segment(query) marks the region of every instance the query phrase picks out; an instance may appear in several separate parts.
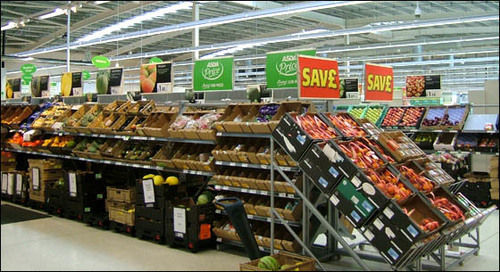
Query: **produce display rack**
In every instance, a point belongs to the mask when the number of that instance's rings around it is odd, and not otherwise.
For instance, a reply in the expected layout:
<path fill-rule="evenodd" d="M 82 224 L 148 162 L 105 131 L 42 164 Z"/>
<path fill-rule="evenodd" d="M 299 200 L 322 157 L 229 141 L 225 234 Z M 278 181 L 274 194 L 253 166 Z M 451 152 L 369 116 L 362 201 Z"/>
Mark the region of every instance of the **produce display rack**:
<path fill-rule="evenodd" d="M 232 162 L 220 161 L 216 161 L 216 165 L 227 166 L 242 167 L 247 168 L 262 169 L 269 170 L 271 169 L 271 165 L 261 164 L 240 163 Z M 284 171 L 297 171 L 300 169 L 297 167 L 287 167 L 283 166 L 280 168 Z"/>
<path fill-rule="evenodd" d="M 247 218 L 253 220 L 255 220 L 265 222 L 271 222 L 271 218 L 269 217 L 267 217 L 256 215 L 247 214 Z M 282 224 L 287 224 L 291 226 L 298 227 L 302 226 L 301 225 L 301 222 L 296 221 L 282 220 L 281 222 L 277 222 L 277 223 Z M 216 214 L 221 214 L 225 215 L 227 214 L 223 211 L 219 209 L 217 209 L 215 210 Z"/>
<path fill-rule="evenodd" d="M 268 191 L 252 189 L 243 188 L 227 186 L 223 185 L 216 185 L 213 187 L 217 190 L 229 191 L 246 193 L 251 194 L 266 196 L 270 196 L 270 192 Z M 296 199 L 300 199 L 294 194 L 289 194 L 281 192 L 277 193 L 275 193 L 275 196 L 285 198 Z"/>
<path fill-rule="evenodd" d="M 364 246 L 371 243 L 365 242 L 350 244 L 344 240 L 339 231 L 339 221 L 336 216 L 331 220 L 325 219 L 323 214 L 318 210 L 309 197 L 311 180 L 305 175 L 301 192 L 276 162 L 274 157 L 275 151 L 274 147 L 275 141 L 280 147 L 280 143 L 275 139 L 273 134 L 271 141 L 271 189 L 270 193 L 271 199 L 271 252 L 274 252 L 273 246 L 274 236 L 274 223 L 279 222 L 285 226 L 290 233 L 303 248 L 303 255 L 307 254 L 317 261 L 320 268 L 324 269 L 319 260 L 334 256 L 338 257 L 343 255 L 352 257 L 357 264 L 364 270 L 370 270 L 363 259 L 388 263 L 388 261 L 378 254 L 370 254 L 363 251 Z M 468 219 L 462 224 L 457 225 L 456 229 L 444 231 L 441 237 L 429 243 L 420 246 L 395 265 L 390 265 L 394 269 L 403 269 L 403 268 L 420 270 L 424 269 L 438 269 L 445 270 L 459 263 L 463 263 L 464 259 L 472 254 L 478 254 L 479 248 L 479 226 L 489 214 L 497 208 L 493 206 L 488 209 L 478 213 Z M 308 223 L 311 219 L 309 214 L 315 215 L 322 225 L 328 231 L 327 254 L 322 256 L 317 257 L 312 251 L 311 239 L 306 235 L 302 240 L 274 209 L 274 176 L 273 174 L 275 170 L 294 188 L 303 202 L 304 207 L 303 212 L 303 233 L 309 233 Z M 447 254 L 445 247 L 447 243 L 471 249 L 464 254 L 459 255 Z M 472 238 L 473 243 L 462 243 L 461 238 L 465 235 Z M 431 256 L 436 265 L 422 260 L 425 255 Z M 447 262 L 447 259 L 453 258 L 455 260 L 451 263 Z M 331 209 L 329 204 L 329 213 L 328 219 L 330 219 Z M 338 214 L 337 208 L 332 207 L 336 214 Z M 281 146 L 286 152 L 288 150 L 282 146 Z M 334 238 L 332 243 L 330 235 Z M 357 246 L 360 250 L 355 250 Z M 475 234 L 471 232 L 475 230 Z"/>

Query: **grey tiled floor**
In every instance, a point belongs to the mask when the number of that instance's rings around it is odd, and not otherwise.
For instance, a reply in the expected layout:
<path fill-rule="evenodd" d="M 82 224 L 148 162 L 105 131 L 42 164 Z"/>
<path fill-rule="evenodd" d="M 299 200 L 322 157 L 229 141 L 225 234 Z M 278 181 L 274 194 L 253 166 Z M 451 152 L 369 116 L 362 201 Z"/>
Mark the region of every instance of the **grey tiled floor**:
<path fill-rule="evenodd" d="M 60 271 L 77 270 L 191 270 L 195 271 L 218 270 L 239 270 L 239 264 L 249 261 L 245 254 L 229 251 L 204 250 L 194 254 L 186 250 L 172 249 L 165 245 L 161 245 L 116 233 L 93 228 L 81 223 L 56 217 L 1 225 L 1 270 L 56 270 Z M 479 256 L 473 256 L 465 261 L 464 266 L 457 266 L 452 270 L 499 270 L 499 214 L 496 210 L 480 228 L 481 251 Z M 338 270 L 360 270 L 351 258 L 345 257 L 339 261 L 327 264 L 328 268 Z M 372 270 L 388 270 L 389 266 L 380 263 L 366 262 Z"/>

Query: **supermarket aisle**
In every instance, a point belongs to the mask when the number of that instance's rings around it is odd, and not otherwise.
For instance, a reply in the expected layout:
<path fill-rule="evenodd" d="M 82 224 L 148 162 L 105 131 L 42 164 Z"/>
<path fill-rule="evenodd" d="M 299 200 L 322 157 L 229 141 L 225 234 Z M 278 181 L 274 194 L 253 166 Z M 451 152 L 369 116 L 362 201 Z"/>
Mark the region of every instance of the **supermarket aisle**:
<path fill-rule="evenodd" d="M 249 260 L 244 254 L 235 254 L 213 250 L 207 250 L 194 254 L 184 250 L 172 249 L 164 245 L 160 245 L 109 231 L 105 231 L 87 226 L 81 223 L 56 217 L 47 218 L 1 225 L 1 270 L 189 270 L 193 271 L 214 270 L 239 270 L 239 264 Z M 468 259 L 463 267 L 457 267 L 452 270 L 499 270 L 498 258 L 499 248 L 499 214 L 496 210 L 481 227 L 481 236 L 482 248 L 479 256 Z M 353 270 L 359 269 L 350 258 L 343 258 L 340 262 L 327 267 L 332 269 Z M 370 263 L 370 268 L 385 270 L 390 269 L 387 265 L 376 263 Z"/>

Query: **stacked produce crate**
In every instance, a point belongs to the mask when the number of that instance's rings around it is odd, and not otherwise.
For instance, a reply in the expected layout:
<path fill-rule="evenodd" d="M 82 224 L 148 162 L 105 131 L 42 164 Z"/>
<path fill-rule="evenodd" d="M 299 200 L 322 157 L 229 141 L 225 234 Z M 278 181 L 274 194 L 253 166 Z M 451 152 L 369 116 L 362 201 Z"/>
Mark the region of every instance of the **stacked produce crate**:
<path fill-rule="evenodd" d="M 63 213 L 65 217 L 74 219 L 83 220 L 91 214 L 96 214 L 103 213 L 105 209 L 105 200 L 106 190 L 104 182 L 100 177 L 102 176 L 89 171 L 65 171 L 64 180 L 64 184 L 66 205 Z"/>
<path fill-rule="evenodd" d="M 490 158 L 490 168 L 489 175 L 491 179 L 490 182 L 491 189 L 490 190 L 490 195 L 492 200 L 496 200 L 498 203 L 499 197 L 499 178 L 498 174 L 499 166 L 499 158 L 500 157 L 497 156 Z"/>
<path fill-rule="evenodd" d="M 118 232 L 125 232 L 133 235 L 135 230 L 135 211 L 136 193 L 135 188 L 119 188 L 107 186 L 106 189 L 106 208 L 109 214 L 110 228 Z"/>
<path fill-rule="evenodd" d="M 32 207 L 36 207 L 40 208 L 44 207 L 46 201 L 46 197 L 45 193 L 47 187 L 54 187 L 56 182 L 63 177 L 62 162 L 61 160 L 51 159 L 40 160 L 36 159 L 28 159 L 29 165 L 30 184 L 29 195 Z"/>

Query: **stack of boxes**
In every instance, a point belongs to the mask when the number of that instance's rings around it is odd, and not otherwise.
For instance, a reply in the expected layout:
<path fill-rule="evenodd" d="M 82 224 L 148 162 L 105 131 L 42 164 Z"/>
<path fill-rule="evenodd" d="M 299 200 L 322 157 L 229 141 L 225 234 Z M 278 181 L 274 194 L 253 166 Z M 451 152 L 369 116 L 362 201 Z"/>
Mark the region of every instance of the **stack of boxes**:
<path fill-rule="evenodd" d="M 493 156 L 495 157 L 491 157 L 490 162 L 489 177 L 490 175 L 490 185 L 491 187 L 490 192 L 490 196 L 492 200 L 494 200 L 498 201 L 499 199 L 499 179 L 498 175 L 499 165 L 499 157 L 497 156 Z"/>
<path fill-rule="evenodd" d="M 110 187 L 106 187 L 107 197 L 105 206 L 106 210 L 109 214 L 110 228 L 111 228 L 117 231 L 124 231 L 133 235 L 135 223 L 135 211 L 136 193 L 135 188 L 121 189 L 123 188 Z"/>
<path fill-rule="evenodd" d="M 29 197 L 32 203 L 32 206 L 41 208 L 45 206 L 46 200 L 46 196 L 45 192 L 47 187 L 54 187 L 57 181 L 63 178 L 62 162 L 61 160 L 51 159 L 37 160 L 39 159 L 29 159 L 29 173 L 30 179 Z"/>

